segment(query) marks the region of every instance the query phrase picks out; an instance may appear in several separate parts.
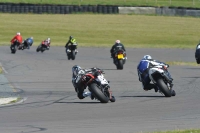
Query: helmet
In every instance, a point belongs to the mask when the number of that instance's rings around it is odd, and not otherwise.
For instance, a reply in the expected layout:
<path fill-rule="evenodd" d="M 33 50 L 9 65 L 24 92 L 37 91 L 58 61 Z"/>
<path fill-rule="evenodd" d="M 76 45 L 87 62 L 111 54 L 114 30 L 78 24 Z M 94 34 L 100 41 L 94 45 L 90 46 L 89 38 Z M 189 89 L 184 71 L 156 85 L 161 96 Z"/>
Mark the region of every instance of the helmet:
<path fill-rule="evenodd" d="M 153 58 L 149 55 L 144 55 L 143 59 L 151 59 Z"/>
<path fill-rule="evenodd" d="M 32 39 L 33 39 L 33 37 L 29 37 Z"/>
<path fill-rule="evenodd" d="M 16 35 L 20 35 L 20 32 L 17 32 Z"/>
<path fill-rule="evenodd" d="M 69 39 L 72 39 L 73 37 L 74 36 L 70 36 Z"/>
<path fill-rule="evenodd" d="M 76 76 L 81 69 L 82 71 L 82 68 L 80 66 L 76 65 L 75 64 L 72 68 L 73 77 L 74 76 Z"/>
<path fill-rule="evenodd" d="M 50 41 L 50 38 L 47 38 L 48 41 Z"/>
<path fill-rule="evenodd" d="M 115 43 L 120 43 L 120 40 L 116 40 Z"/>

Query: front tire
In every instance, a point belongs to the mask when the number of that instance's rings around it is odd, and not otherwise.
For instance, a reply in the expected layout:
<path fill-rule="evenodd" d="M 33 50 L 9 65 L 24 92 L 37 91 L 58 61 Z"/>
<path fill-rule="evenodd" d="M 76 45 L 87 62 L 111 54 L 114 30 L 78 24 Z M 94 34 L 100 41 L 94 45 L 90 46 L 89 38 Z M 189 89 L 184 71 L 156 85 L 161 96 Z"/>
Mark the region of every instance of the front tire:
<path fill-rule="evenodd" d="M 171 90 L 169 90 L 167 86 L 164 82 L 162 78 L 158 78 L 160 79 L 156 79 L 158 80 L 156 81 L 158 86 L 160 90 L 165 96 L 166 97 L 171 97 L 172 93 L 171 95 Z"/>
<path fill-rule="evenodd" d="M 109 99 L 109 98 L 105 96 L 102 92 L 97 86 L 97 84 L 93 83 L 89 85 L 90 90 L 97 99 L 102 103 L 108 103 Z"/>

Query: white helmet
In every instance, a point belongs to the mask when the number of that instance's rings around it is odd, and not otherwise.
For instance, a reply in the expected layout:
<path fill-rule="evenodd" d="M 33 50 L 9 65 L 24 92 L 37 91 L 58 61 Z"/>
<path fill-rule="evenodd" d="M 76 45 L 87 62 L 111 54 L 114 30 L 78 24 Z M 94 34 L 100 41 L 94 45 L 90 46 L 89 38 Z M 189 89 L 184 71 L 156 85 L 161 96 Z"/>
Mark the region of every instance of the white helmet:
<path fill-rule="evenodd" d="M 17 32 L 16 35 L 20 35 L 20 32 Z"/>
<path fill-rule="evenodd" d="M 115 43 L 120 43 L 120 40 L 116 40 Z"/>
<path fill-rule="evenodd" d="M 146 60 L 151 59 L 153 58 L 149 55 L 144 55 L 143 59 L 148 59 Z"/>
<path fill-rule="evenodd" d="M 47 38 L 48 41 L 50 41 L 50 38 Z"/>

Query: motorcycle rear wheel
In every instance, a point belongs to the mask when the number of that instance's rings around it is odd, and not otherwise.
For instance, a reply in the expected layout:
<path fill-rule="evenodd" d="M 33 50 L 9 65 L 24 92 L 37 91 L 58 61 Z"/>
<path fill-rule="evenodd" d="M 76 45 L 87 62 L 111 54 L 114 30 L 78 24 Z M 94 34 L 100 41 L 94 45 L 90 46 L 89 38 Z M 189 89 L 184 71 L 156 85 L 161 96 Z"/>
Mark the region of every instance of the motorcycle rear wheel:
<path fill-rule="evenodd" d="M 123 68 L 123 60 L 118 60 L 117 69 L 118 69 L 122 70 Z"/>
<path fill-rule="evenodd" d="M 167 86 L 164 82 L 162 78 L 158 78 L 156 82 L 160 90 L 165 96 L 166 97 L 171 97 L 172 93 L 171 95 L 171 90 L 169 90 Z"/>

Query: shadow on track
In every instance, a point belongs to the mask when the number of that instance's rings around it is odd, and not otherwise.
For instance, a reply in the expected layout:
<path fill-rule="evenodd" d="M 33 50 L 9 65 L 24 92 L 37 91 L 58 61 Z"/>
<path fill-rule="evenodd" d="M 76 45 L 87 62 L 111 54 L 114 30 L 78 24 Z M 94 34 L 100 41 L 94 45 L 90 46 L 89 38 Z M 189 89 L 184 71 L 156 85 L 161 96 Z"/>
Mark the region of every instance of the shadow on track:
<path fill-rule="evenodd" d="M 118 70 L 116 69 L 101 69 L 104 70 Z"/>
<path fill-rule="evenodd" d="M 69 103 L 74 104 L 72 103 L 78 104 L 76 103 L 81 104 L 98 104 L 96 103 L 101 104 L 103 103 L 97 102 L 54 102 L 57 103 L 64 103 L 68 104 Z"/>
<path fill-rule="evenodd" d="M 161 97 L 166 97 L 164 96 L 119 96 L 122 97 L 155 97 L 153 98 L 158 97 L 158 98 Z"/>

